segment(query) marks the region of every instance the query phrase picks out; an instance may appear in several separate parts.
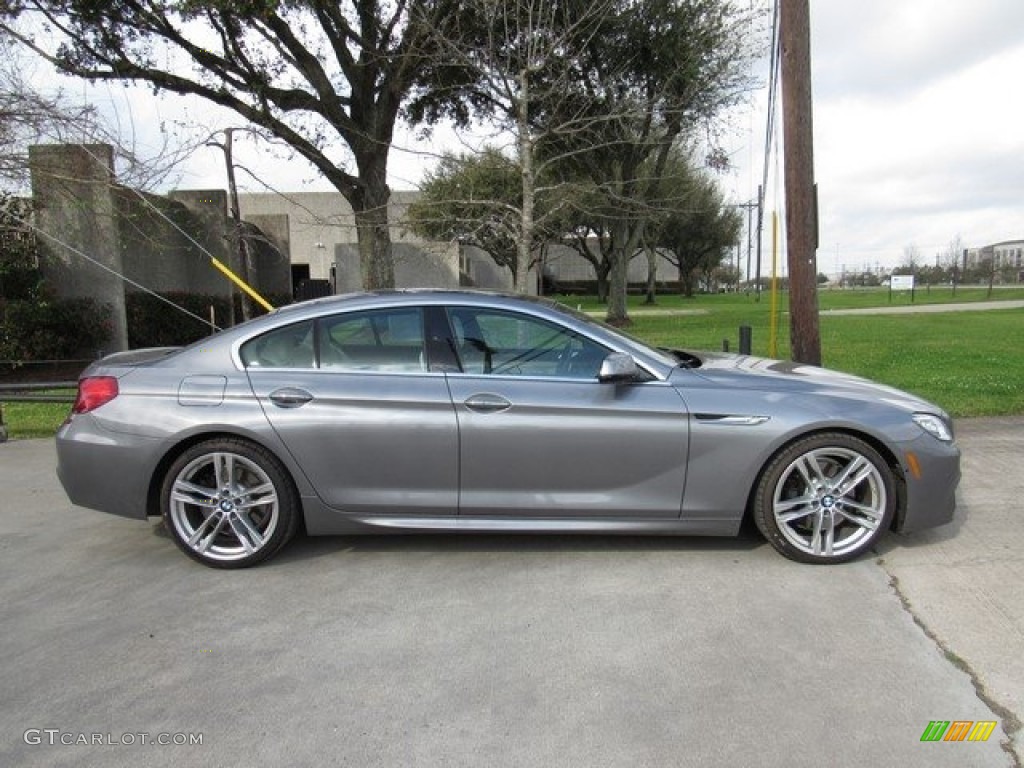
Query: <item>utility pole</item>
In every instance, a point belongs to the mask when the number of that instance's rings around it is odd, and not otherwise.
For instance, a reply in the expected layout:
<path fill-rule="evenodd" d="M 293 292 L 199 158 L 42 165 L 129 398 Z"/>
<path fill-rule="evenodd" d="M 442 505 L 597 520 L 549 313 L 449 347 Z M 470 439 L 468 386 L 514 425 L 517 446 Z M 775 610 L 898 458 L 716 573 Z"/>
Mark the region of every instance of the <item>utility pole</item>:
<path fill-rule="evenodd" d="M 792 359 L 797 362 L 815 365 L 821 365 L 821 354 L 818 310 L 816 253 L 817 245 L 817 205 L 813 163 L 812 89 L 811 85 L 809 0 L 780 0 L 780 30 L 787 244 L 790 287 L 790 331 Z"/>
<path fill-rule="evenodd" d="M 243 281 L 247 284 L 251 281 L 255 273 L 250 250 L 244 234 L 244 229 L 240 214 L 240 208 L 233 161 L 233 128 L 228 128 L 223 131 L 225 138 L 224 144 L 210 141 L 207 145 L 219 147 L 225 154 L 229 192 L 230 216 L 232 220 L 234 233 L 233 241 L 237 255 L 237 265 Z M 242 320 L 248 320 L 252 315 L 251 305 L 245 293 L 240 293 Z"/>

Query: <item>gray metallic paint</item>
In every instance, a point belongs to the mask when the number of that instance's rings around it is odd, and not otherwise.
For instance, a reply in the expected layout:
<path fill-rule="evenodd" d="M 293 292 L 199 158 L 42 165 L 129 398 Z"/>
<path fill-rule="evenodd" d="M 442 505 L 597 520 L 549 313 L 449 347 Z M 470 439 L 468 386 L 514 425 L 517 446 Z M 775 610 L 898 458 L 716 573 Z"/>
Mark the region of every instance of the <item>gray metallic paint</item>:
<path fill-rule="evenodd" d="M 860 434 L 893 458 L 906 502 L 893 526 L 907 531 L 947 522 L 952 515 L 959 472 L 959 450 L 924 433 L 909 417 L 918 410 L 949 418 L 939 409 L 904 392 L 826 370 L 750 357 L 705 354 L 700 369 L 675 368 L 664 355 L 547 304 L 488 294 L 430 291 L 332 297 L 287 307 L 173 353 L 140 351 L 99 360 L 82 375 L 117 375 L 122 394 L 92 413 L 75 416 L 58 431 L 58 475 L 73 503 L 138 519 L 158 512 L 148 505 L 159 467 L 184 444 L 211 435 L 234 435 L 263 445 L 281 460 L 296 484 L 309 534 L 348 533 L 378 530 L 569 531 L 728 535 L 736 532 L 761 469 L 782 446 L 813 431 L 840 430 Z M 630 384 L 439 373 L 362 375 L 323 371 L 244 370 L 237 351 L 245 341 L 275 327 L 326 314 L 380 306 L 452 304 L 501 308 L 541 317 L 573 329 L 612 351 L 632 355 L 651 381 Z M 297 408 L 279 408 L 267 396 L 280 387 L 303 388 L 314 400 Z M 474 410 L 467 404 L 480 395 L 507 400 L 509 408 Z M 914 451 L 924 472 L 920 480 L 908 473 L 906 451 Z"/>

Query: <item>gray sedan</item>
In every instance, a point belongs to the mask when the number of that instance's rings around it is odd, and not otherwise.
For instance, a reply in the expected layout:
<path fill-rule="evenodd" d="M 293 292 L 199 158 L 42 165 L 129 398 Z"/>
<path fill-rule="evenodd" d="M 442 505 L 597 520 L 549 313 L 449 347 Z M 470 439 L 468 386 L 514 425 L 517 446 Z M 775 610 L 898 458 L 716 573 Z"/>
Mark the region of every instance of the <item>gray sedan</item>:
<path fill-rule="evenodd" d="M 184 348 L 144 350 L 110 355 L 83 372 L 72 414 L 57 435 L 59 478 L 73 503 L 132 518 L 162 515 L 172 538 L 186 554 L 209 567 L 244 567 L 272 558 L 302 526 L 309 535 L 433 531 L 735 535 L 747 516 L 782 555 L 807 563 L 839 563 L 862 555 L 888 530 L 911 531 L 947 523 L 953 514 L 960 459 L 949 418 L 940 408 L 904 392 L 820 368 L 750 357 L 655 349 L 551 301 L 469 292 L 413 291 L 342 296 L 288 306 Z"/>

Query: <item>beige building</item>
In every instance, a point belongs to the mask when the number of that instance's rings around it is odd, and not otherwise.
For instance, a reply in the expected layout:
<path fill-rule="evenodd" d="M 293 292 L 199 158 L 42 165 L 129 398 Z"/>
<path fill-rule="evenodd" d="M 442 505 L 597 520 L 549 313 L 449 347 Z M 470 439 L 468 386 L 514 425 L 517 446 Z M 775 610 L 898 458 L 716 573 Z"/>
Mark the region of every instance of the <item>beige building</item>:
<path fill-rule="evenodd" d="M 297 287 L 303 280 L 330 281 L 335 292 L 342 293 L 361 289 L 357 233 L 351 208 L 339 192 L 307 192 L 302 193 L 243 194 L 239 200 L 242 216 L 273 238 L 281 251 L 290 257 L 293 285 Z M 478 287 L 499 290 L 512 289 L 511 272 L 497 267 L 489 257 L 472 249 L 464 249 L 456 242 L 443 243 L 423 240 L 412 234 L 404 224 L 407 209 L 419 194 L 413 191 L 392 192 L 389 209 L 396 281 L 399 287 L 420 287 L 455 288 L 468 282 Z"/>

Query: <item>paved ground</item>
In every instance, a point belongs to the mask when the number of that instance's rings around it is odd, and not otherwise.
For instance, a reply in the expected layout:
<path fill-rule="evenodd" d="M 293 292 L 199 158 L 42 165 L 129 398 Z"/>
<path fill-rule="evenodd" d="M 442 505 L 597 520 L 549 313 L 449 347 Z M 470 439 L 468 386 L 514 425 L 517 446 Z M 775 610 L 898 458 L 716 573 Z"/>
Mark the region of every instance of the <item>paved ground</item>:
<path fill-rule="evenodd" d="M 969 312 L 1024 308 L 1024 301 L 1018 300 L 997 301 L 993 301 L 941 304 L 917 304 L 894 306 L 886 306 L 852 309 L 840 309 L 822 310 L 821 314 L 825 316 L 899 314 L 926 313 Z"/>
<path fill-rule="evenodd" d="M 867 315 L 967 312 L 1014 309 L 1024 308 L 1024 300 L 997 300 L 993 301 L 939 304 L 917 304 L 846 309 L 828 309 L 819 311 L 822 316 Z M 685 316 L 710 314 L 708 309 L 686 309 L 646 308 L 631 308 L 629 316 Z M 587 314 L 599 318 L 605 314 L 604 310 L 588 310 Z M 571 305 L 571 299 L 564 302 Z"/>
<path fill-rule="evenodd" d="M 877 557 L 841 567 L 818 568 L 785 562 L 756 537 L 727 540 L 504 537 L 344 538 L 296 542 L 273 564 L 245 572 L 208 571 L 183 557 L 156 526 L 69 507 L 54 477 L 50 441 L 12 442 L 0 450 L 0 766 L 630 766 L 1009 766 L 1015 758 L 1000 746 L 1024 709 L 1024 593 L 1021 578 L 1024 419 L 968 421 L 960 424 L 965 474 L 958 520 L 944 529 L 886 543 Z M 989 742 L 920 743 L 930 720 L 1000 721 Z M 201 746 L 142 746 L 160 734 L 202 734 Z M 59 744 L 93 737 L 126 744 Z"/>

